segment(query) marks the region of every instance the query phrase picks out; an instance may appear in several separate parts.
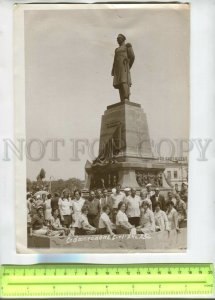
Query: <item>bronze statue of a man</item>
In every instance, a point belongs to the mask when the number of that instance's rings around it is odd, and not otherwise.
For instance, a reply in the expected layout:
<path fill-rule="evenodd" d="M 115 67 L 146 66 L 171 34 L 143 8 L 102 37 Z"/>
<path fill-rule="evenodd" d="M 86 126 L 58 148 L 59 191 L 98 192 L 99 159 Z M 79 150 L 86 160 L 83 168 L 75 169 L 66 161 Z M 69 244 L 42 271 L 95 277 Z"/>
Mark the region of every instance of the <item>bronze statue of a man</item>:
<path fill-rule="evenodd" d="M 119 34 L 117 38 L 117 41 L 119 45 L 119 47 L 115 49 L 115 53 L 112 71 L 111 75 L 114 77 L 113 80 L 113 84 L 114 88 L 118 89 L 119 91 L 121 101 L 129 100 L 131 83 L 130 68 L 132 67 L 135 57 L 132 47 L 133 46 L 129 43 L 125 43 L 126 38 L 123 34 Z"/>

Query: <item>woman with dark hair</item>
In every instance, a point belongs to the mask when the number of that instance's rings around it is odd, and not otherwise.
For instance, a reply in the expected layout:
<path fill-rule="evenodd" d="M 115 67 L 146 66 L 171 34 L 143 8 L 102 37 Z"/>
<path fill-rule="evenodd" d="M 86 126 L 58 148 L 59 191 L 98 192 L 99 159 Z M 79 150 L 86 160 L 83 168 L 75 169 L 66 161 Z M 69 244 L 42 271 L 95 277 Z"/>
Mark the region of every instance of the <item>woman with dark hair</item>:
<path fill-rule="evenodd" d="M 43 206 L 38 206 L 37 209 L 37 213 L 32 217 L 30 231 L 30 235 L 34 234 L 39 235 L 47 235 L 49 233 L 49 229 L 46 225 L 43 210 Z"/>
<path fill-rule="evenodd" d="M 149 209 L 150 205 L 147 201 L 143 201 L 140 208 L 141 213 L 140 216 L 140 225 L 141 226 L 137 227 L 137 232 L 142 233 L 147 233 L 154 232 L 155 230 L 155 221 L 153 212 Z"/>
<path fill-rule="evenodd" d="M 108 205 L 104 205 L 102 209 L 102 213 L 99 220 L 99 233 L 102 234 L 108 234 L 108 233 L 112 236 L 114 236 L 114 234 L 113 230 L 115 226 L 114 225 L 111 221 L 109 217 L 110 211 L 110 207 Z"/>
<path fill-rule="evenodd" d="M 122 200 L 118 205 L 118 211 L 116 217 L 116 233 L 121 234 L 123 234 L 130 233 L 132 229 L 133 228 L 135 227 L 129 223 L 127 215 L 125 214 L 126 208 L 126 206 L 124 202 Z"/>
<path fill-rule="evenodd" d="M 88 207 L 85 205 L 84 205 L 81 210 L 81 214 L 78 219 L 78 223 L 76 228 L 75 226 L 75 235 L 88 235 L 95 234 L 96 232 L 96 228 L 89 224 L 88 217 L 87 219 L 88 211 Z"/>
<path fill-rule="evenodd" d="M 168 201 L 166 207 L 167 205 L 167 210 L 166 212 L 169 223 L 170 230 L 177 229 L 175 230 L 179 231 L 178 220 L 178 214 L 175 208 L 174 209 L 174 205 L 173 201 Z"/>

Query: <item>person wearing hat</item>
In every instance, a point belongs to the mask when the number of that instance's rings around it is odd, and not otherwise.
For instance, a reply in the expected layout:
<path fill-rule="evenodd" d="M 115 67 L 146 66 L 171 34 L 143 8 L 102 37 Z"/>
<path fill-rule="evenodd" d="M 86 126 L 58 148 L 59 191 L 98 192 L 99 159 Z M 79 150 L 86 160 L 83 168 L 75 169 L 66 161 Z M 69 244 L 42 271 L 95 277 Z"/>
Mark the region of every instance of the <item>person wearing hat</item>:
<path fill-rule="evenodd" d="M 130 196 L 130 191 L 132 190 L 128 187 L 127 186 L 124 190 L 125 195 L 126 197 Z"/>
<path fill-rule="evenodd" d="M 166 209 L 166 204 L 164 196 L 161 193 L 160 195 L 160 191 L 158 187 L 157 189 L 156 187 L 154 195 L 151 196 L 152 205 L 152 209 L 154 213 L 155 212 L 155 208 L 157 203 L 160 203 L 160 206 L 161 210 L 165 211 Z"/>
<path fill-rule="evenodd" d="M 132 46 L 130 43 L 125 43 L 126 39 L 126 38 L 123 34 L 119 34 L 117 37 L 117 41 L 119 45 L 119 47 L 115 49 L 115 53 L 113 65 L 111 74 L 113 77 L 113 84 L 114 88 L 119 90 L 120 98 L 121 101 L 129 100 L 130 93 L 131 81 L 130 70 L 134 62 L 135 57 Z"/>
<path fill-rule="evenodd" d="M 150 183 L 149 182 L 146 186 L 146 198 L 151 199 L 151 198 L 154 194 L 154 191 L 152 191 L 152 184 Z"/>

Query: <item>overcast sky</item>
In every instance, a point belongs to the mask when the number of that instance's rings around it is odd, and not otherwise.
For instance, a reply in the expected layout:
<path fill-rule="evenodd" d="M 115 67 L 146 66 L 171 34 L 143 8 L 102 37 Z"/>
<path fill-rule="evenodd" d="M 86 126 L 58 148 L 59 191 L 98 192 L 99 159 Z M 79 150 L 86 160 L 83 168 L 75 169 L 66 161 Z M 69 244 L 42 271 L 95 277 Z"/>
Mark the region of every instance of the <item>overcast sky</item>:
<path fill-rule="evenodd" d="M 131 101 L 140 103 L 147 115 L 150 137 L 157 142 L 161 139 L 166 138 L 173 139 L 188 138 L 189 120 L 189 11 L 184 4 L 182 9 L 178 9 L 179 5 L 166 6 L 161 9 L 153 8 L 143 4 L 140 9 L 95 9 L 89 10 L 76 8 L 65 10 L 49 10 L 25 11 L 25 53 L 26 65 L 25 69 L 26 83 L 26 123 L 27 139 L 38 138 L 44 141 L 53 138 L 65 138 L 65 145 L 59 152 L 60 161 L 56 162 L 49 161 L 51 154 L 49 146 L 43 159 L 37 162 L 27 161 L 27 176 L 34 180 L 42 167 L 46 170 L 46 177 L 62 178 L 66 179 L 73 177 L 84 179 L 84 166 L 87 159 L 91 160 L 88 154 L 79 154 L 81 161 L 69 161 L 73 155 L 70 139 L 86 139 L 91 142 L 99 138 L 100 131 L 101 117 L 107 106 L 119 101 L 118 90 L 113 89 L 111 71 L 118 32 L 123 34 L 127 37 L 127 41 L 132 44 L 136 57 L 131 73 L 133 84 L 131 90 Z"/>

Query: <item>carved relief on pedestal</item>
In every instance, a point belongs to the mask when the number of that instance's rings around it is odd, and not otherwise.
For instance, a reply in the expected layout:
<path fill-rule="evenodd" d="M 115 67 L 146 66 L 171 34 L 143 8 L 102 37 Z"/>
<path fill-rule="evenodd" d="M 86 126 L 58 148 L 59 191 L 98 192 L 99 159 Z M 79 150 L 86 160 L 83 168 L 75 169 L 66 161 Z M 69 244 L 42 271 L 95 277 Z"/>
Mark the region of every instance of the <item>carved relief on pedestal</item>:
<path fill-rule="evenodd" d="M 138 184 L 140 187 L 144 187 L 149 183 L 156 187 L 163 187 L 163 177 L 162 172 L 154 171 L 135 171 L 136 175 L 136 179 Z"/>

